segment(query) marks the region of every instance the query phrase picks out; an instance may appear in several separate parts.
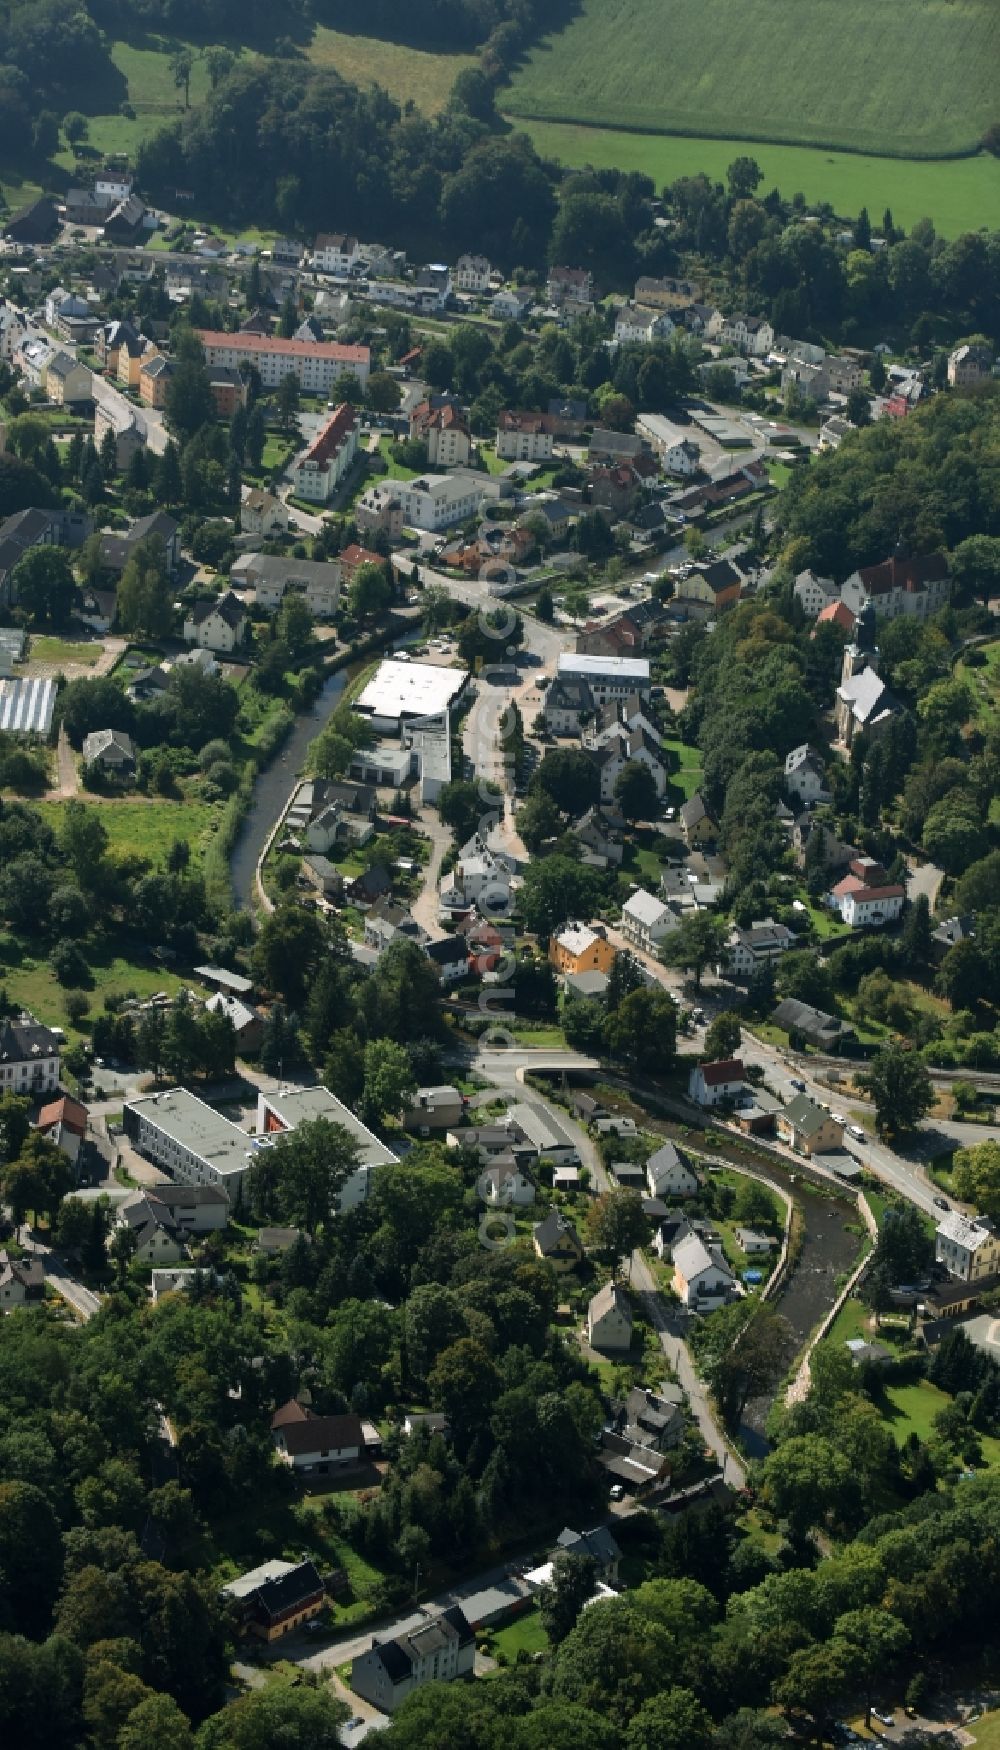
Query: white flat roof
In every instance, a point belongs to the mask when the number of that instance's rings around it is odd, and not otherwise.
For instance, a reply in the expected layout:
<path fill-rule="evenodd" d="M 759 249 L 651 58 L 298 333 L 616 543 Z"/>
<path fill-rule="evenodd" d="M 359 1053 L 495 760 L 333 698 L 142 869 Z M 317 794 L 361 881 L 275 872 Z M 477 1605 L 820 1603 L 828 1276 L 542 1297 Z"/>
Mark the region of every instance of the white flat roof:
<path fill-rule="evenodd" d="M 466 668 L 448 668 L 416 662 L 405 662 L 390 658 L 382 662 L 377 672 L 356 701 L 355 708 L 363 714 L 388 719 L 437 715 L 447 710 L 466 684 L 469 672 Z"/>
<path fill-rule="evenodd" d="M 380 1142 L 355 1114 L 323 1085 L 305 1088 L 284 1089 L 262 1095 L 262 1103 L 275 1114 L 288 1131 L 293 1131 L 300 1123 L 319 1118 L 339 1124 L 351 1134 L 358 1146 L 359 1159 L 363 1165 L 371 1167 L 395 1162 L 397 1158 L 390 1149 Z"/>
<path fill-rule="evenodd" d="M 177 1087 L 157 1094 L 126 1100 L 125 1109 L 146 1120 L 221 1175 L 246 1172 L 254 1140 L 244 1131 L 186 1089 Z"/>
<path fill-rule="evenodd" d="M 623 679 L 632 679 L 649 682 L 650 664 L 648 659 L 601 656 L 571 652 L 560 654 L 558 661 L 558 673 L 577 676 L 610 675 Z"/>

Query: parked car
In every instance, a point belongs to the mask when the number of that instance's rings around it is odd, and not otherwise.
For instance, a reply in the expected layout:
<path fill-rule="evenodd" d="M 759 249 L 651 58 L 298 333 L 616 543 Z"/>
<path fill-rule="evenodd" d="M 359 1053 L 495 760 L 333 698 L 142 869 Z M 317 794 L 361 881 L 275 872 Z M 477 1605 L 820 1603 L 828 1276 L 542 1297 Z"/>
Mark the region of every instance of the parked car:
<path fill-rule="evenodd" d="M 806 1085 L 804 1081 L 798 1078 L 790 1078 L 790 1084 L 798 1093 L 806 1093 Z"/>
<path fill-rule="evenodd" d="M 933 1201 L 935 1206 L 946 1212 L 950 1211 L 950 1205 L 947 1199 L 941 1196 L 934 1196 Z"/>

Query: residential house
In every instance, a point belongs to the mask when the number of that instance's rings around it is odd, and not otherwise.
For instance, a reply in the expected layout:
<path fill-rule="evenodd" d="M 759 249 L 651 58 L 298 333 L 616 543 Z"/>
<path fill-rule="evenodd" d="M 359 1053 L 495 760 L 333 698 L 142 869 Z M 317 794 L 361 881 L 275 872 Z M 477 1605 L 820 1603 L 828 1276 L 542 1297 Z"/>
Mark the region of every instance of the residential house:
<path fill-rule="evenodd" d="M 550 938 L 548 956 L 550 962 L 559 974 L 593 971 L 610 973 L 616 952 L 604 933 L 581 922 L 567 922 Z"/>
<path fill-rule="evenodd" d="M 118 1212 L 117 1225 L 127 1227 L 133 1235 L 135 1244 L 133 1258 L 137 1264 L 152 1267 L 168 1266 L 181 1260 L 186 1254 L 186 1246 L 163 1207 L 144 1197 L 137 1197 L 122 1205 Z"/>
<path fill-rule="evenodd" d="M 100 551 L 101 567 L 120 576 L 139 545 L 145 541 L 154 539 L 162 545 L 167 572 L 172 576 L 176 573 L 180 560 L 180 527 L 167 512 L 160 510 L 135 520 L 124 534 L 106 534 L 101 536 Z"/>
<path fill-rule="evenodd" d="M 278 1455 L 296 1474 L 306 1476 L 323 1475 L 359 1466 L 366 1457 L 366 1437 L 359 1417 L 352 1414 L 322 1416 L 293 1399 L 276 1411 L 271 1422 L 272 1441 Z"/>
<path fill-rule="evenodd" d="M 696 1194 L 699 1188 L 698 1178 L 682 1154 L 671 1141 L 666 1141 L 646 1160 L 645 1173 L 646 1183 L 651 1197 L 663 1199 L 692 1196 Z"/>
<path fill-rule="evenodd" d="M 787 926 L 768 918 L 752 922 L 749 928 L 734 927 L 727 941 L 727 970 L 732 977 L 751 981 L 764 967 L 772 966 L 795 944 L 796 938 Z"/>
<path fill-rule="evenodd" d="M 688 1098 L 700 1106 L 713 1108 L 737 1100 L 742 1091 L 745 1078 L 743 1062 L 737 1058 L 700 1064 L 690 1071 L 688 1085 Z"/>
<path fill-rule="evenodd" d="M 691 304 L 698 304 L 704 290 L 700 283 L 668 276 L 659 277 L 640 276 L 635 283 L 634 296 L 636 303 L 646 306 L 682 311 Z"/>
<path fill-rule="evenodd" d="M 131 1206 L 146 1206 L 162 1225 L 184 1236 L 198 1235 L 225 1230 L 229 1220 L 230 1204 L 224 1191 L 213 1185 L 192 1185 L 166 1181 L 135 1191 L 120 1207 L 120 1215 Z"/>
<path fill-rule="evenodd" d="M 588 1557 L 594 1562 L 597 1578 L 607 1586 L 615 1586 L 618 1581 L 622 1552 L 608 1528 L 603 1525 L 582 1533 L 567 1527 L 559 1534 L 552 1556 L 561 1553 L 575 1557 Z"/>
<path fill-rule="evenodd" d="M 351 883 L 346 890 L 346 896 L 349 902 L 366 911 L 380 898 L 390 893 L 392 888 L 392 878 L 387 868 L 382 864 L 373 864 Z"/>
<path fill-rule="evenodd" d="M 425 1136 L 437 1131 L 445 1131 L 460 1124 L 465 1110 L 464 1097 L 458 1089 L 449 1083 L 416 1089 L 410 1106 L 403 1114 L 404 1127 Z"/>
<path fill-rule="evenodd" d="M 848 873 L 832 888 L 827 902 L 851 928 L 877 927 L 897 920 L 902 912 L 906 896 L 904 884 L 891 882 L 883 867 L 870 857 L 855 857 L 851 862 Z"/>
<path fill-rule="evenodd" d="M 484 838 L 477 834 L 460 852 L 450 875 L 442 878 L 439 894 L 440 909 L 447 912 L 465 911 L 474 906 L 482 913 L 492 916 L 506 913 L 510 908 L 512 872 L 508 858 L 493 851 Z"/>
<path fill-rule="evenodd" d="M 822 609 L 816 617 L 816 624 L 811 635 L 812 639 L 816 637 L 818 627 L 827 624 L 833 624 L 849 635 L 853 632 L 856 621 L 856 617 L 852 610 L 844 603 L 838 599 Z"/>
<path fill-rule="evenodd" d="M 779 1138 L 798 1152 L 810 1156 L 840 1149 L 843 1141 L 843 1124 L 833 1118 L 829 1111 L 815 1102 L 806 1094 L 797 1094 L 789 1104 L 776 1114 L 776 1127 Z"/>
<path fill-rule="evenodd" d="M 497 1160 L 513 1159 L 520 1168 L 531 1167 L 538 1160 L 538 1149 L 507 1116 L 499 1122 L 447 1131 L 445 1139 L 448 1149 L 462 1149 L 474 1152 L 484 1165 Z"/>
<path fill-rule="evenodd" d="M 37 1258 L 27 1256 L 12 1258 L 5 1248 L 0 1248 L 0 1311 L 9 1312 L 35 1302 L 41 1302 L 44 1297 L 45 1270 L 43 1262 Z"/>
<path fill-rule="evenodd" d="M 827 1052 L 835 1052 L 848 1039 L 854 1036 L 854 1028 L 836 1017 L 797 999 L 787 998 L 778 1004 L 770 1017 L 771 1024 L 783 1029 L 807 1043 Z"/>
<path fill-rule="evenodd" d="M 429 263 L 418 270 L 415 283 L 418 294 L 424 293 L 419 303 L 425 312 L 443 311 L 447 306 L 453 292 L 453 287 L 450 267 L 444 263 Z"/>
<path fill-rule="evenodd" d="M 740 598 L 743 581 L 742 573 L 727 559 L 720 559 L 710 563 L 694 564 L 678 586 L 678 599 L 703 603 L 717 613 L 737 603 Z"/>
<path fill-rule="evenodd" d="M 264 1022 L 259 1013 L 241 998 L 231 993 L 217 992 L 206 1000 L 205 1007 L 208 1012 L 224 1017 L 232 1028 L 238 1054 L 242 1056 L 256 1052 L 260 1047 L 264 1032 Z"/>
<path fill-rule="evenodd" d="M 72 1164 L 76 1165 L 81 1147 L 85 1140 L 88 1122 L 87 1108 L 67 1095 L 63 1095 L 41 1108 L 36 1126 L 37 1130 L 63 1152 Z"/>
<path fill-rule="evenodd" d="M 468 422 L 461 408 L 450 398 L 435 396 L 418 404 L 411 412 L 409 418 L 409 437 L 426 444 L 428 464 L 434 468 L 451 469 L 468 467 L 471 455 L 471 437 Z"/>
<path fill-rule="evenodd" d="M 424 952 L 436 969 L 442 986 L 447 987 L 469 979 L 469 953 L 465 939 L 457 935 L 447 935 L 424 944 Z"/>
<path fill-rule="evenodd" d="M 557 675 L 552 681 L 546 691 L 543 709 L 547 729 L 550 734 L 563 737 L 579 735 L 583 721 L 593 715 L 595 707 L 593 695 L 587 681 L 581 678 L 563 678 Z"/>
<path fill-rule="evenodd" d="M 493 1157 L 483 1169 L 477 1180 L 477 1192 L 482 1201 L 494 1208 L 527 1207 L 534 1203 L 537 1190 L 532 1180 L 518 1164 L 513 1153 L 501 1153 Z"/>
<path fill-rule="evenodd" d="M 715 333 L 710 336 L 722 344 L 732 346 L 743 356 L 766 358 L 773 347 L 775 338 L 773 329 L 765 319 L 737 314 L 723 317 Z"/>
<path fill-rule="evenodd" d="M 261 488 L 252 488 L 245 491 L 240 508 L 240 525 L 243 533 L 266 538 L 287 533 L 289 528 L 289 510 L 281 499 Z"/>
<path fill-rule="evenodd" d="M 393 494 L 399 501 L 404 525 L 429 532 L 437 532 L 456 523 L 466 521 L 477 515 L 488 493 L 489 476 L 458 471 L 453 473 L 393 481 Z"/>
<path fill-rule="evenodd" d="M 701 465 L 701 454 L 697 443 L 692 440 L 690 429 L 678 426 L 661 414 L 645 413 L 639 415 L 636 421 L 636 431 L 649 442 L 664 471 L 670 474 L 687 477 L 697 472 Z"/>
<path fill-rule="evenodd" d="M 663 941 L 679 923 L 677 916 L 670 906 L 643 889 L 638 889 L 623 906 L 620 923 L 621 933 L 632 946 L 655 957 Z"/>
<path fill-rule="evenodd" d="M 231 421 L 238 408 L 246 408 L 249 397 L 248 384 L 236 367 L 216 364 L 207 368 L 208 382 L 214 405 L 216 416 L 219 420 Z"/>
<path fill-rule="evenodd" d="M 665 310 L 627 302 L 617 307 L 612 343 L 616 346 L 631 344 L 649 345 L 656 341 L 667 340 L 675 330 L 676 324 L 672 316 Z"/>
<path fill-rule="evenodd" d="M 839 600 L 839 591 L 833 579 L 819 576 L 810 569 L 805 569 L 797 575 L 793 588 L 793 598 L 800 606 L 806 618 L 815 620 L 822 611 Z"/>
<path fill-rule="evenodd" d="M 278 611 L 288 591 L 301 592 L 312 617 L 324 620 L 334 618 L 339 605 L 343 578 L 342 559 L 317 561 L 259 553 L 244 553 L 234 562 L 230 570 L 230 581 L 234 588 L 254 588 L 256 605 L 268 612 Z"/>
<path fill-rule="evenodd" d="M 472 1676 L 475 1657 L 475 1636 L 466 1618 L 458 1605 L 442 1610 L 430 1607 L 415 1613 L 420 1623 L 393 1637 L 376 1639 L 368 1652 L 358 1655 L 352 1661 L 350 1683 L 352 1689 L 382 1712 L 391 1715 L 410 1694 L 427 1682 L 443 1682 Z"/>
<path fill-rule="evenodd" d="M 692 1233 L 674 1246 L 672 1254 L 674 1269 L 673 1288 L 684 1305 L 691 1311 L 708 1312 L 725 1305 L 735 1291 L 736 1280 L 719 1247 L 706 1244 L 697 1234 Z"/>
<path fill-rule="evenodd" d="M 553 456 L 553 420 L 546 414 L 505 410 L 499 415 L 495 438 L 496 454 L 499 459 L 510 461 L 544 461 Z"/>
<path fill-rule="evenodd" d="M 939 964 L 951 949 L 964 941 L 976 939 L 976 913 L 955 915 L 945 920 L 931 932 L 931 952 L 935 962 Z"/>
<path fill-rule="evenodd" d="M 603 1353 L 626 1354 L 632 1349 L 633 1319 L 630 1297 L 622 1284 L 613 1281 L 606 1284 L 593 1295 L 588 1303 L 587 1320 L 587 1336 L 591 1347 Z"/>
<path fill-rule="evenodd" d="M 805 807 L 830 800 L 830 793 L 825 784 L 825 766 L 821 755 L 806 742 L 791 750 L 785 760 L 784 774 L 786 790 Z"/>
<path fill-rule="evenodd" d="M 93 383 L 91 370 L 70 354 L 61 350 L 54 353 L 48 362 L 45 379 L 45 387 L 48 400 L 56 405 L 67 407 L 91 401 L 93 394 Z"/>
<path fill-rule="evenodd" d="M 558 1166 L 574 1166 L 580 1163 L 576 1140 L 546 1107 L 530 1101 L 520 1101 L 509 1107 L 504 1120 L 509 1130 L 534 1150 L 536 1157 L 545 1159 Z"/>
<path fill-rule="evenodd" d="M 104 729 L 90 732 L 84 738 L 82 752 L 84 765 L 98 768 L 103 773 L 123 778 L 134 776 L 136 769 L 136 754 L 132 739 L 126 732 L 115 729 Z"/>
<path fill-rule="evenodd" d="M 979 1282 L 1000 1272 L 1000 1238 L 988 1217 L 967 1218 L 956 1211 L 950 1211 L 939 1222 L 936 1233 L 935 1256 L 937 1262 L 944 1265 L 951 1276 L 967 1283 Z"/>
<path fill-rule="evenodd" d="M 140 429 L 134 411 L 127 407 L 120 407 L 116 404 L 99 402 L 95 408 L 94 441 L 98 451 L 108 430 L 114 432 L 116 447 L 116 468 L 123 473 L 127 470 L 136 452 L 145 446 L 145 435 Z"/>
<path fill-rule="evenodd" d="M 947 367 L 947 380 L 951 387 L 973 387 L 986 380 L 992 375 L 994 362 L 992 351 L 988 346 L 978 343 L 966 343 L 950 352 Z"/>
<path fill-rule="evenodd" d="M 161 411 L 166 405 L 168 387 L 176 368 L 174 361 L 157 352 L 153 352 L 142 358 L 140 363 L 137 387 L 140 401 L 145 405 Z"/>
<path fill-rule="evenodd" d="M 338 378 L 345 373 L 355 375 L 362 390 L 366 386 L 370 369 L 370 349 L 365 345 L 348 345 L 339 343 L 288 339 L 273 335 L 197 330 L 197 334 L 205 352 L 205 362 L 210 371 L 221 365 L 237 370 L 244 363 L 253 363 L 260 373 L 263 386 L 268 389 L 277 388 L 289 372 L 297 378 L 301 390 L 306 394 L 327 397 Z"/>
<path fill-rule="evenodd" d="M 693 796 L 680 807 L 678 819 L 685 842 L 690 849 L 713 843 L 717 836 L 717 827 L 706 807 L 700 792 L 695 792 Z"/>
<path fill-rule="evenodd" d="M 857 615 L 870 604 L 881 618 L 891 620 L 905 616 L 927 619 L 948 604 L 951 597 L 951 576 L 945 554 L 937 553 L 909 558 L 891 557 L 874 566 L 858 569 L 847 578 L 841 589 L 841 600 Z"/>
<path fill-rule="evenodd" d="M 316 270 L 328 274 L 341 276 L 350 275 L 359 265 L 361 258 L 361 245 L 356 237 L 344 233 L 318 234 L 313 245 L 313 264 Z"/>
<path fill-rule="evenodd" d="M 239 649 L 245 641 L 249 618 L 246 607 L 238 597 L 230 590 L 220 597 L 196 603 L 184 621 L 183 634 L 186 642 L 199 648 L 228 655 Z"/>
<path fill-rule="evenodd" d="M 503 287 L 493 296 L 490 306 L 491 315 L 502 321 L 512 320 L 521 321 L 531 308 L 534 301 L 534 293 L 531 287 Z"/>
<path fill-rule="evenodd" d="M 584 1248 L 572 1223 L 557 1210 L 551 1209 L 546 1217 L 533 1227 L 533 1243 L 536 1256 L 550 1264 L 559 1274 L 571 1270 L 583 1260 Z"/>
<path fill-rule="evenodd" d="M 610 864 L 618 867 L 623 863 L 624 847 L 619 833 L 608 816 L 595 805 L 571 824 L 571 831 L 583 849 L 583 861 L 600 868 L 606 867 Z"/>
<path fill-rule="evenodd" d="M 741 1226 L 734 1228 L 734 1234 L 738 1245 L 746 1256 L 768 1256 L 778 1243 L 773 1236 Z"/>
<path fill-rule="evenodd" d="M 303 454 L 295 459 L 290 470 L 294 490 L 299 496 L 313 503 L 327 503 L 353 464 L 357 451 L 357 412 L 350 403 L 342 403 L 331 414 Z"/>
<path fill-rule="evenodd" d="M 271 1644 L 317 1616 L 326 1606 L 326 1591 L 322 1580 L 312 1561 L 292 1562 L 276 1559 L 264 1563 L 221 1588 L 221 1595 L 235 1607 L 244 1633 Z"/>
<path fill-rule="evenodd" d="M 138 391 L 142 366 L 160 353 L 153 341 L 144 334 L 125 328 L 120 341 L 117 358 L 116 378 L 120 387 Z"/>
<path fill-rule="evenodd" d="M 659 1452 L 665 1452 L 677 1446 L 683 1438 L 686 1425 L 684 1410 L 685 1397 L 682 1389 L 671 1382 L 663 1381 L 657 1389 L 637 1386 L 630 1390 L 624 1402 L 624 1436 L 632 1446 L 647 1446 Z"/>
<path fill-rule="evenodd" d="M 589 464 L 604 462 L 619 465 L 624 462 L 631 462 L 641 454 L 645 447 L 645 438 L 635 433 L 625 433 L 597 428 L 592 432 L 589 443 L 587 459 Z"/>
<path fill-rule="evenodd" d="M 459 258 L 452 271 L 452 282 L 456 291 L 479 293 L 483 293 L 489 290 L 492 268 L 488 258 L 480 254 L 465 253 Z"/>
<path fill-rule="evenodd" d="M 412 916 L 406 905 L 386 898 L 378 898 L 371 906 L 364 920 L 364 943 L 380 953 L 397 937 L 404 937 L 422 946 L 430 942 L 429 934 Z"/>
<path fill-rule="evenodd" d="M 648 770 L 653 780 L 656 796 L 662 798 L 667 786 L 667 771 L 659 735 L 652 736 L 642 727 L 630 731 L 622 725 L 593 755 L 600 772 L 600 798 L 603 803 L 610 803 L 616 797 L 618 780 L 627 765 L 641 764 Z"/>
<path fill-rule="evenodd" d="M 308 885 L 319 895 L 325 899 L 336 900 L 342 896 L 344 881 L 342 874 L 337 868 L 325 855 L 318 853 L 311 853 L 303 856 L 298 880 L 300 885 Z"/>
<path fill-rule="evenodd" d="M 44 1094 L 56 1091 L 59 1085 L 61 1036 L 38 1023 L 31 1016 L 23 1015 L 17 1019 L 0 1020 L 0 1094 L 23 1096 Z"/>
<path fill-rule="evenodd" d="M 137 243 L 144 233 L 147 208 L 138 195 L 130 193 L 111 208 L 104 221 L 102 235 L 104 241 L 127 245 Z"/>
<path fill-rule="evenodd" d="M 588 308 L 592 306 L 594 297 L 594 286 L 593 275 L 587 270 L 554 265 L 549 271 L 546 286 L 546 293 L 550 303 L 558 307 L 568 304 L 575 307 Z"/>

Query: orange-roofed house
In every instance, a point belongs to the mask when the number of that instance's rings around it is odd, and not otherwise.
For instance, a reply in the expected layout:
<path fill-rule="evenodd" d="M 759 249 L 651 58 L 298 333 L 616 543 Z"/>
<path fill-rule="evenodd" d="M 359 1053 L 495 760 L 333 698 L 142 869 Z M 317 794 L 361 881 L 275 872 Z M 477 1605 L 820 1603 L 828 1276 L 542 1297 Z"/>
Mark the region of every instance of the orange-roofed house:
<path fill-rule="evenodd" d="M 860 856 L 851 860 L 848 872 L 832 890 L 829 899 L 830 905 L 851 928 L 878 927 L 897 920 L 902 911 L 905 898 L 905 886 L 891 882 L 884 868 L 872 858 Z"/>
<path fill-rule="evenodd" d="M 333 411 L 306 451 L 295 460 L 291 469 L 294 492 L 299 496 L 313 503 L 327 503 L 353 463 L 357 452 L 357 415 L 353 406 L 344 402 Z"/>
<path fill-rule="evenodd" d="M 62 1096 L 42 1107 L 37 1124 L 38 1131 L 59 1147 L 71 1162 L 75 1163 L 87 1130 L 88 1114 L 85 1106 L 68 1096 Z"/>
<path fill-rule="evenodd" d="M 385 565 L 386 561 L 381 554 L 356 543 L 352 543 L 341 551 L 339 555 L 342 582 L 345 586 L 349 585 L 359 567 L 365 564 Z"/>
<path fill-rule="evenodd" d="M 816 617 L 816 626 L 827 624 L 832 624 L 839 627 L 848 634 L 852 633 L 856 619 L 856 614 L 842 600 L 827 604 Z M 815 628 L 811 636 L 815 637 Z"/>
<path fill-rule="evenodd" d="M 737 1058 L 700 1064 L 689 1073 L 688 1097 L 701 1107 L 713 1107 L 738 1099 L 743 1087 L 745 1075 L 743 1062 Z"/>

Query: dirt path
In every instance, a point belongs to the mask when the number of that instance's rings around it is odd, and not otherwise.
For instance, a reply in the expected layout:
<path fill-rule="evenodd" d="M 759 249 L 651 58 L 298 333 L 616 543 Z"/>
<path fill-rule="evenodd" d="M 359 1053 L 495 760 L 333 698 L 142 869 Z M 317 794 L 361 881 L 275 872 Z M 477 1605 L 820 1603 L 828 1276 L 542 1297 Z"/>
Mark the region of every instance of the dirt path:
<path fill-rule="evenodd" d="M 55 789 L 47 793 L 46 800 L 68 800 L 77 796 L 80 788 L 79 773 L 74 755 L 64 728 L 61 725 L 56 750 L 57 780 Z"/>

